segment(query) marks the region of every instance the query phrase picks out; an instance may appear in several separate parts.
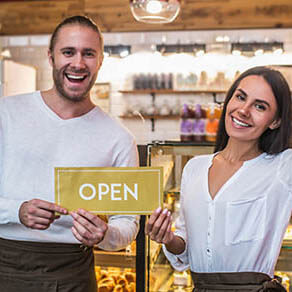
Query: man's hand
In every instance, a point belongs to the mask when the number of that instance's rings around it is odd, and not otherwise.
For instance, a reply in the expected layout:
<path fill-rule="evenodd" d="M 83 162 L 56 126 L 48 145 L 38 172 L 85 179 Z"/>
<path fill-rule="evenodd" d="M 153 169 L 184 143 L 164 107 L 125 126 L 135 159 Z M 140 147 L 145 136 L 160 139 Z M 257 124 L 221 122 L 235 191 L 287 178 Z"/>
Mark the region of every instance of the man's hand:
<path fill-rule="evenodd" d="M 29 228 L 43 230 L 49 228 L 50 224 L 61 216 L 54 213 L 57 212 L 64 215 L 68 214 L 67 210 L 53 203 L 46 201 L 38 199 L 32 199 L 32 200 L 22 203 L 19 210 L 19 216 L 20 222 L 24 225 Z"/>
<path fill-rule="evenodd" d="M 83 209 L 79 209 L 75 212 L 69 212 L 73 219 L 73 224 L 72 231 L 77 240 L 81 242 L 86 246 L 92 247 L 93 245 L 97 244 L 102 241 L 105 235 L 108 228 L 107 224 L 97 216 Z"/>
<path fill-rule="evenodd" d="M 174 235 L 171 229 L 172 220 L 171 219 L 171 213 L 166 209 L 162 210 L 160 207 L 153 212 L 148 221 L 145 227 L 145 231 L 146 235 L 149 235 L 151 240 L 153 240 L 159 243 L 168 244 L 173 240 Z"/>

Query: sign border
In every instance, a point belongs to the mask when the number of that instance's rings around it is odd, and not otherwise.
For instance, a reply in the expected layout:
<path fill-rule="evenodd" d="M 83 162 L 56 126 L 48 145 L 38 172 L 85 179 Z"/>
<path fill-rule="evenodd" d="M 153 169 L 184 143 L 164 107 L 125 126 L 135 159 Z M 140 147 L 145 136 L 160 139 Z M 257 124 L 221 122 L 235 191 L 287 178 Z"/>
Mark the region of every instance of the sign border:
<path fill-rule="evenodd" d="M 57 204 L 61 205 L 60 192 L 60 174 L 70 172 L 126 172 L 124 171 L 133 172 L 158 172 L 158 192 L 159 194 L 158 205 L 161 206 L 163 202 L 163 199 L 160 192 L 162 185 L 163 189 L 163 181 L 161 183 L 161 177 L 163 177 L 163 167 L 154 166 L 156 167 L 133 167 L 136 169 L 131 169 L 132 167 L 118 167 L 110 169 L 107 167 L 55 167 L 55 175 L 57 179 L 57 184 L 55 187 L 55 201 L 57 198 Z M 151 214 L 149 210 L 131 211 L 113 211 L 99 210 L 97 211 L 91 210 L 89 211 L 95 214 L 108 214 L 106 215 L 113 214 L 138 214 L 136 215 L 143 214 Z M 100 168 L 98 169 L 91 169 L 93 168 Z"/>

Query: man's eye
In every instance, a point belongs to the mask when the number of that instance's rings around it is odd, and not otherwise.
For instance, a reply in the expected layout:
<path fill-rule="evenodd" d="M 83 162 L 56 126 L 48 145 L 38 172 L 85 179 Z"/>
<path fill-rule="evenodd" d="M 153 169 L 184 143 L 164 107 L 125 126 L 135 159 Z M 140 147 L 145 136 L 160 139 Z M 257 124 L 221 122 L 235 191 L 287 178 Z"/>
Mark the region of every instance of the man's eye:
<path fill-rule="evenodd" d="M 84 55 L 87 57 L 93 57 L 96 55 L 92 52 L 86 52 Z"/>
<path fill-rule="evenodd" d="M 72 56 L 73 54 L 73 52 L 71 51 L 63 51 L 63 55 L 66 56 Z"/>

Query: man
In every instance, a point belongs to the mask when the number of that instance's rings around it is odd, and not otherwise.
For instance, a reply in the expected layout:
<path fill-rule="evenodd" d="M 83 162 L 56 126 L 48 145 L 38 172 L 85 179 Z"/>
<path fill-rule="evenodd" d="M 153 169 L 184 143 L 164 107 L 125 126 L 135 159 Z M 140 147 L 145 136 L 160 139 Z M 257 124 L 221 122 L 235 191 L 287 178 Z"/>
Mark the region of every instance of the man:
<path fill-rule="evenodd" d="M 59 24 L 52 35 L 48 55 L 53 71 L 54 86 L 46 91 L 4 98 L 0 99 L 0 260 L 0 290 L 7 292 L 25 291 L 34 292 L 70 292 L 96 292 L 96 282 L 94 274 L 94 260 L 92 246 L 97 244 L 101 249 L 116 250 L 126 247 L 135 237 L 138 230 L 138 218 L 134 216 L 109 216 L 108 223 L 88 211 L 81 209 L 69 214 L 65 208 L 54 204 L 54 168 L 68 166 L 98 166 L 102 167 L 119 166 L 137 166 L 137 154 L 136 145 L 132 136 L 125 129 L 103 112 L 90 101 L 90 90 L 94 84 L 103 59 L 103 39 L 97 26 L 88 18 L 81 16 L 72 16 Z"/>

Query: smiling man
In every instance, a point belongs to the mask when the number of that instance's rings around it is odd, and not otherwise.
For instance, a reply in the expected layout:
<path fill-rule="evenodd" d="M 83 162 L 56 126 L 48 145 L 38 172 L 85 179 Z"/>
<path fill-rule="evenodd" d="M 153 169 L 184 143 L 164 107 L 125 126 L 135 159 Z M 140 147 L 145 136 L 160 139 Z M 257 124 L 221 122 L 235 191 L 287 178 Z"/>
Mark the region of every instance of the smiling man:
<path fill-rule="evenodd" d="M 99 29 L 89 18 L 81 16 L 72 16 L 59 24 L 52 35 L 48 55 L 53 71 L 54 86 L 47 91 L 2 98 L 0 102 L 0 281 L 1 291 L 10 292 L 28 291 L 33 292 L 96 292 L 93 249 L 94 245 L 106 250 L 118 250 L 128 245 L 136 236 L 138 229 L 138 216 L 109 216 L 106 221 L 83 209 L 69 213 L 64 207 L 54 204 L 54 167 L 104 167 L 137 166 L 138 161 L 135 141 L 130 133 L 91 102 L 90 91 L 94 83 L 103 60 L 103 40 Z"/>

